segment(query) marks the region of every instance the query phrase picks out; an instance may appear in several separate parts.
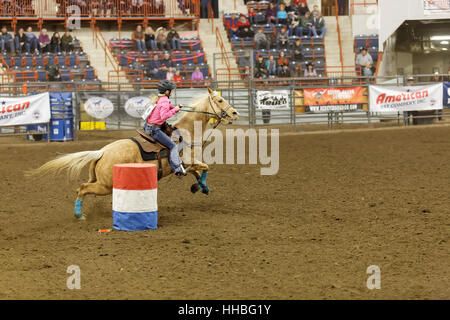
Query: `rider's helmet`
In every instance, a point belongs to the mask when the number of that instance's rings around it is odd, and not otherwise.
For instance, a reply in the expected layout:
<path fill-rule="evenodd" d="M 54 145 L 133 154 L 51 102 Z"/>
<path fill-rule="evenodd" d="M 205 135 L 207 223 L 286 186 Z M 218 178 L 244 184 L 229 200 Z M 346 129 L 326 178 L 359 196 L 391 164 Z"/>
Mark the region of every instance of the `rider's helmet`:
<path fill-rule="evenodd" d="M 167 90 L 171 91 L 175 89 L 176 87 L 175 83 L 169 80 L 162 80 L 158 85 L 158 87 L 157 87 L 160 94 L 164 94 Z"/>

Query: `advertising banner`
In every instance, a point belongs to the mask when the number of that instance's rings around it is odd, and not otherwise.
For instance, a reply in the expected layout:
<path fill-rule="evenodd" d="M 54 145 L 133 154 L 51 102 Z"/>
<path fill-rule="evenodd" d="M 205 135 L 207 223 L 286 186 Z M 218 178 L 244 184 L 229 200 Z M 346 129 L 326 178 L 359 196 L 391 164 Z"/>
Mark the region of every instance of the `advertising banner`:
<path fill-rule="evenodd" d="M 259 109 L 266 109 L 273 110 L 286 109 L 290 108 L 289 90 L 283 90 L 265 91 L 257 90 L 256 93 L 256 107 Z"/>
<path fill-rule="evenodd" d="M 40 94 L 21 97 L 16 97 L 12 98 L 8 97 L 0 97 L 0 127 L 5 126 L 11 126 L 31 124 L 48 123 L 50 120 L 50 105 L 49 92 Z"/>
<path fill-rule="evenodd" d="M 434 110 L 443 108 L 443 83 L 433 85 L 419 86 L 391 87 L 370 85 L 370 105 L 369 107 L 371 112 L 392 112 L 415 111 Z"/>
<path fill-rule="evenodd" d="M 304 89 L 304 104 L 306 107 L 306 112 L 313 112 L 317 113 L 324 112 L 332 112 L 353 111 L 362 109 L 362 104 L 367 102 L 363 92 L 363 87 L 350 87 L 348 88 L 326 88 Z"/>
<path fill-rule="evenodd" d="M 447 82 L 443 84 L 443 95 L 444 99 L 443 100 L 443 104 L 445 108 L 449 108 L 450 106 L 450 82 Z"/>

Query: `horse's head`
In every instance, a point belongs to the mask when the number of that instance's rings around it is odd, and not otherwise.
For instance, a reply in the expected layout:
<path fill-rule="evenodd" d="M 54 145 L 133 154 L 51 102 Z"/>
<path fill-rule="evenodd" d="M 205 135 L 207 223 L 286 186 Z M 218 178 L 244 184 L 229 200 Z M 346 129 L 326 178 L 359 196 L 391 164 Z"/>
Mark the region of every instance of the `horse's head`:
<path fill-rule="evenodd" d="M 239 113 L 216 91 L 211 90 L 213 89 L 208 88 L 209 95 L 210 101 L 210 105 L 211 111 L 217 115 L 221 121 L 225 123 L 230 124 L 239 117 Z"/>

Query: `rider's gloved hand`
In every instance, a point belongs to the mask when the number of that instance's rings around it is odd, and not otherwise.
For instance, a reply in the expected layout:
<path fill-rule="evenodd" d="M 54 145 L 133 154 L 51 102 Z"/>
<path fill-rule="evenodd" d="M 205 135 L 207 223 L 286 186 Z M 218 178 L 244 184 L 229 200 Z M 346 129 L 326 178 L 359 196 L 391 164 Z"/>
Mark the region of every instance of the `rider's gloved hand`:
<path fill-rule="evenodd" d="M 183 108 L 184 107 L 181 103 L 179 106 L 178 104 L 179 109 Z"/>

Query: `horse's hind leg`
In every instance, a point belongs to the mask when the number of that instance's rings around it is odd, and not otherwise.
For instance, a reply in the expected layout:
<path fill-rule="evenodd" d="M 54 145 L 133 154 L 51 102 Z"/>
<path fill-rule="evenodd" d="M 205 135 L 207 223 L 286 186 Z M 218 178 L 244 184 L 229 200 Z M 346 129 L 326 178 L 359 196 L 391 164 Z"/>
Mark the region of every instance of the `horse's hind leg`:
<path fill-rule="evenodd" d="M 102 195 L 108 195 L 112 193 L 112 189 L 109 187 L 105 186 L 101 184 L 97 181 L 98 182 L 92 183 L 88 182 L 83 184 L 79 187 L 77 191 L 78 195 L 75 204 L 75 208 L 74 213 L 76 218 L 84 221 L 85 217 L 82 212 L 82 204 L 85 196 L 89 194 Z"/>

